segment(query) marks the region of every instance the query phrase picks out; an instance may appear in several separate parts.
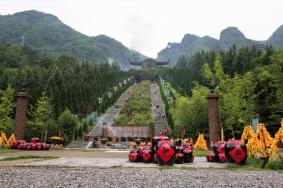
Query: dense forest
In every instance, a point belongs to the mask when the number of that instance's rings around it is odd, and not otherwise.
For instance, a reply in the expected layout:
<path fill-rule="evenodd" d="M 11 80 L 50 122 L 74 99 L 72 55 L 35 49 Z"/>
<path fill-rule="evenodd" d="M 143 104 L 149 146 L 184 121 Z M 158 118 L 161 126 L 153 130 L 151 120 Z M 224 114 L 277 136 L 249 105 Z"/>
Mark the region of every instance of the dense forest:
<path fill-rule="evenodd" d="M 237 48 L 234 46 L 227 51 L 221 51 L 199 52 L 190 57 L 180 57 L 177 64 L 174 68 L 163 69 L 162 74 L 163 79 L 169 82 L 169 84 L 165 84 L 165 102 L 167 109 L 171 126 L 178 133 L 178 127 L 185 127 L 188 135 L 195 137 L 200 132 L 207 132 L 207 95 L 209 91 L 206 87 L 207 83 L 221 82 L 215 90 L 219 95 L 220 118 L 226 137 L 231 138 L 232 136 L 239 137 L 243 129 L 243 125 L 250 124 L 252 119 L 259 117 L 261 122 L 267 123 L 269 131 L 274 132 L 277 128 L 272 123 L 281 117 L 275 113 L 283 109 L 283 89 L 282 85 L 283 81 L 283 50 L 274 50 L 270 45 L 261 50 L 251 47 Z M 167 99 L 175 98 L 174 103 L 170 103 Z M 170 90 L 166 95 L 166 88 Z"/>
<path fill-rule="evenodd" d="M 30 100 L 29 119 L 36 121 L 44 121 L 43 115 L 49 114 L 45 119 L 52 120 L 56 120 L 66 109 L 79 118 L 85 117 L 88 111 L 93 111 L 104 112 L 108 106 L 112 104 L 126 88 L 125 81 L 129 79 L 129 73 L 120 70 L 119 66 L 115 64 L 111 65 L 105 62 L 98 62 L 94 63 L 84 62 L 79 62 L 71 56 L 63 55 L 57 58 L 44 57 L 39 55 L 37 51 L 25 46 L 2 44 L 0 47 L 0 77 L 1 105 L 6 105 L 0 115 L 1 116 L 6 116 L 8 112 L 11 121 L 0 122 L 2 125 L 7 124 L 11 126 L 0 126 L 0 132 L 4 131 L 8 134 L 12 132 L 13 123 L 15 100 L 13 96 L 20 89 L 18 85 L 22 82 L 32 82 L 27 91 L 31 96 Z M 30 128 L 31 133 L 26 135 L 38 135 L 35 129 Z M 59 124 L 56 129 L 58 135 Z M 9 102 L 14 105 L 7 106 Z M 53 124 L 50 129 L 54 129 Z"/>

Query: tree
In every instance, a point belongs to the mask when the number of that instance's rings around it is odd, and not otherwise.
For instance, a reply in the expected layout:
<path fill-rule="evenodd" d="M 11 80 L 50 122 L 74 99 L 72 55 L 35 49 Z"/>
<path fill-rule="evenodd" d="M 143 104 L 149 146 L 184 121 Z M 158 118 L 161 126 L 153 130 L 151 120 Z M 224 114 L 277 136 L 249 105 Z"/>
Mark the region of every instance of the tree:
<path fill-rule="evenodd" d="M 88 130 L 89 125 L 91 126 L 93 126 L 92 123 L 92 119 L 90 119 L 89 124 L 88 126 L 88 124 L 87 120 L 83 121 L 82 124 L 82 129 L 83 133 L 88 133 Z"/>
<path fill-rule="evenodd" d="M 80 138 L 82 138 L 83 134 L 82 126 L 79 126 L 78 130 L 77 131 L 77 136 Z"/>
<path fill-rule="evenodd" d="M 218 55 L 214 64 L 213 71 L 210 67 L 208 63 L 204 64 L 202 67 L 202 75 L 206 82 L 208 81 L 214 83 L 217 81 L 220 81 L 224 79 L 225 77 L 224 70 L 223 72 L 222 62 L 220 60 L 220 56 Z"/>
<path fill-rule="evenodd" d="M 274 54 L 271 58 L 271 65 L 270 63 L 266 65 L 257 68 L 253 71 L 253 75 L 255 79 L 254 83 L 255 87 L 254 91 L 257 96 L 256 100 L 256 104 L 257 108 L 256 109 L 257 113 L 261 115 L 261 120 L 266 121 L 273 121 L 274 119 L 268 117 L 272 117 L 272 113 L 279 110 L 283 109 L 283 87 L 282 89 L 283 75 L 282 69 L 283 63 L 283 51 L 280 50 Z"/>
<path fill-rule="evenodd" d="M 33 136 L 40 135 L 41 141 L 42 141 L 46 142 L 48 133 L 48 120 L 52 119 L 53 113 L 53 108 L 50 102 L 50 99 L 47 97 L 45 92 L 43 92 L 40 98 L 38 98 L 37 102 L 34 108 L 32 105 L 31 108 L 30 115 L 31 115 L 33 119 L 30 123 L 30 132 L 34 134 Z"/>
<path fill-rule="evenodd" d="M 202 68 L 202 74 L 205 80 L 210 82 L 214 82 L 216 81 L 215 79 L 215 75 L 213 74 L 211 69 L 207 63 L 203 65 Z"/>
<path fill-rule="evenodd" d="M 202 133 L 207 131 L 208 120 L 207 109 L 207 101 L 206 97 L 207 97 L 208 90 L 206 87 L 198 86 L 192 90 L 192 97 L 178 97 L 176 100 L 175 106 L 174 107 L 170 109 L 170 113 L 172 114 L 175 126 L 174 129 L 175 134 L 178 135 L 178 132 L 180 128 L 181 127 L 185 128 L 186 132 L 187 135 L 191 137 L 196 137 L 200 131 Z"/>
<path fill-rule="evenodd" d="M 255 86 L 255 82 L 253 74 L 249 73 L 242 76 L 237 75 L 233 78 L 228 78 L 222 81 L 218 87 L 217 92 L 219 95 L 220 120 L 222 123 L 224 130 L 226 134 L 232 136 L 231 132 L 235 133 L 236 137 L 241 135 L 243 128 L 243 126 L 250 123 L 252 118 L 256 117 L 258 115 L 255 113 L 256 107 L 256 95 L 254 92 Z"/>
<path fill-rule="evenodd" d="M 283 81 L 283 50 L 281 49 L 273 56 L 272 61 L 273 59 L 273 64 L 270 66 L 269 71 L 271 75 L 273 80 L 272 84 L 277 88 L 276 91 L 276 101 L 274 107 L 278 109 L 283 109 L 283 89 L 282 85 Z"/>
<path fill-rule="evenodd" d="M 73 140 L 74 140 L 75 134 L 75 132 L 78 126 L 78 121 L 77 117 L 73 114 L 72 113 L 69 109 L 67 109 L 63 111 L 58 118 L 58 122 L 60 126 L 61 132 L 63 135 L 65 141 L 68 142 L 72 139 Z"/>
<path fill-rule="evenodd" d="M 15 105 L 13 101 L 14 93 L 14 89 L 12 89 L 10 85 L 9 85 L 6 90 L 0 90 L 0 133 L 4 131 L 7 135 L 12 133 L 13 126 L 14 122 L 12 118 L 12 116 Z"/>

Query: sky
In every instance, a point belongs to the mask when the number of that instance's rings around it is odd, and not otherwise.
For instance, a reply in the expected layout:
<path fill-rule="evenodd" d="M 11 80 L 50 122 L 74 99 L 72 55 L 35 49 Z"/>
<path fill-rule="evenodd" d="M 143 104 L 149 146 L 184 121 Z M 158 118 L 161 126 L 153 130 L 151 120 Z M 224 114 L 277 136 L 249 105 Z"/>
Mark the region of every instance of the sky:
<path fill-rule="evenodd" d="M 279 26 L 283 24 L 283 0 L 0 0 L 0 14 L 4 15 L 27 10 L 36 10 L 55 15 L 63 22 L 81 33 L 91 36 L 95 36 L 100 34 L 104 34 L 116 39 L 129 48 L 140 52 L 149 57 L 155 58 L 158 52 L 167 46 L 168 42 L 180 42 L 186 33 L 195 34 L 201 36 L 207 35 L 219 39 L 220 32 L 224 29 L 230 26 L 236 26 L 244 33 L 247 38 L 258 40 L 266 40 Z"/>

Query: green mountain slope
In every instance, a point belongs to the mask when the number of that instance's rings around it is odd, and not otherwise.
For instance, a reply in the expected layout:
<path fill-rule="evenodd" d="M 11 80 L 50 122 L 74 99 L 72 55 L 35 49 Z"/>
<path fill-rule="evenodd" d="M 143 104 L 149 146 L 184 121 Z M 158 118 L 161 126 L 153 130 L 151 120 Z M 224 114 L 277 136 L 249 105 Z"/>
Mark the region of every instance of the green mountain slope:
<path fill-rule="evenodd" d="M 245 47 L 259 46 L 260 45 L 258 42 L 247 39 L 244 35 L 238 28 L 234 27 L 228 27 L 221 32 L 219 41 L 221 48 L 222 49 L 226 50 L 230 47 L 234 45 L 236 45 L 238 48 Z"/>
<path fill-rule="evenodd" d="M 213 49 L 218 50 L 220 49 L 220 45 L 219 45 L 217 40 L 208 36 L 203 37 L 199 37 L 195 35 L 190 34 L 186 34 L 181 42 L 182 43 L 168 43 L 167 47 L 158 53 L 158 60 L 166 60 L 170 59 L 170 60 L 173 64 L 170 65 L 174 65 L 177 61 L 179 57 L 183 55 L 188 56 L 189 56 L 197 52 L 202 50 L 205 51 L 209 51 Z"/>
<path fill-rule="evenodd" d="M 283 25 L 281 25 L 272 35 L 266 42 L 268 44 L 272 44 L 274 47 L 279 48 L 283 48 Z"/>
<path fill-rule="evenodd" d="M 41 53 L 56 56 L 63 54 L 71 54 L 78 59 L 82 61 L 86 60 L 89 61 L 99 61 L 104 60 L 118 63 L 121 67 L 126 68 L 128 65 L 128 60 L 140 60 L 146 57 L 137 52 L 130 50 L 121 43 L 112 38 L 104 35 L 100 35 L 95 37 L 90 37 L 76 31 L 59 20 L 56 16 L 32 10 L 33 11 L 27 11 L 16 13 L 12 15 L 8 15 L 0 16 L 0 42 L 9 43 L 22 43 L 24 38 L 24 45 L 30 46 L 36 49 Z"/>
<path fill-rule="evenodd" d="M 235 27 L 229 27 L 223 30 L 220 35 L 220 39 L 218 40 L 208 36 L 202 37 L 190 34 L 186 34 L 180 43 L 168 43 L 167 47 L 158 53 L 158 60 L 166 60 L 170 59 L 171 64 L 169 65 L 173 66 L 175 65 L 179 57 L 184 56 L 190 56 L 195 53 L 201 51 L 209 51 L 213 50 L 217 51 L 222 50 L 227 50 L 234 45 L 239 48 L 244 47 L 250 47 L 254 46 L 257 48 L 262 48 L 266 45 L 271 45 L 277 48 L 283 48 L 283 26 L 276 30 L 270 38 L 266 41 L 256 41 L 247 39 L 241 31 Z"/>

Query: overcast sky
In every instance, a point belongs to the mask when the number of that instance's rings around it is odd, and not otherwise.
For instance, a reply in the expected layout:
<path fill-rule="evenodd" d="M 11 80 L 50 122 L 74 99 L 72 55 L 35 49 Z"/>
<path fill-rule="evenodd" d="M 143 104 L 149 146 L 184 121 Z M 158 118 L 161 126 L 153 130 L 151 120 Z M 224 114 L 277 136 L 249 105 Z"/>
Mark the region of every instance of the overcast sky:
<path fill-rule="evenodd" d="M 283 0 L 0 0 L 0 15 L 12 14 L 16 12 L 33 9 L 56 15 L 61 20 L 68 25 L 80 32 L 90 36 L 95 36 L 101 34 L 105 34 L 114 38 L 121 42 L 128 47 L 151 57 L 156 57 L 158 52 L 162 49 L 166 47 L 168 42 L 180 42 L 185 33 L 189 33 L 196 34 L 200 36 L 208 35 L 218 39 L 221 30 L 229 26 L 236 26 L 244 33 L 246 37 L 257 40 L 266 40 L 279 26 L 283 24 Z"/>

